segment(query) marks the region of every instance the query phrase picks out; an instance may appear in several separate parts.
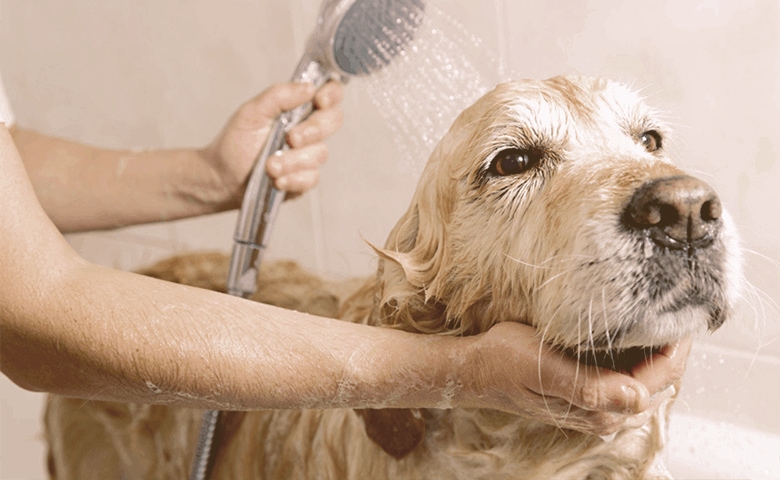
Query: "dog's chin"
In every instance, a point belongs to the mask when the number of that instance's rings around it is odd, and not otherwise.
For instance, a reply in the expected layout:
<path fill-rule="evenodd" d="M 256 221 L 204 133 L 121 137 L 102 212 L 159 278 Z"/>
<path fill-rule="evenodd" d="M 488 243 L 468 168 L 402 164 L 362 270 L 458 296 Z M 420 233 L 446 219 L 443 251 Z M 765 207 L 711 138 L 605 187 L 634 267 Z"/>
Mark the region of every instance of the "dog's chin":
<path fill-rule="evenodd" d="M 644 363 L 651 363 L 655 355 L 661 355 L 684 338 L 709 330 L 715 330 L 711 326 L 710 314 L 707 309 L 697 305 L 690 305 L 673 313 L 661 313 L 654 315 L 652 319 L 647 319 L 624 331 L 613 334 L 613 342 L 604 339 L 578 347 L 568 348 L 567 352 L 583 363 L 622 372 L 630 372 Z"/>
<path fill-rule="evenodd" d="M 643 364 L 652 363 L 654 356 L 659 355 L 663 355 L 667 349 L 671 348 L 671 344 L 658 347 L 632 347 L 624 349 L 601 350 L 579 351 L 581 352 L 570 351 L 569 353 L 583 363 L 587 365 L 591 365 L 620 372 L 632 372 L 638 367 Z"/>

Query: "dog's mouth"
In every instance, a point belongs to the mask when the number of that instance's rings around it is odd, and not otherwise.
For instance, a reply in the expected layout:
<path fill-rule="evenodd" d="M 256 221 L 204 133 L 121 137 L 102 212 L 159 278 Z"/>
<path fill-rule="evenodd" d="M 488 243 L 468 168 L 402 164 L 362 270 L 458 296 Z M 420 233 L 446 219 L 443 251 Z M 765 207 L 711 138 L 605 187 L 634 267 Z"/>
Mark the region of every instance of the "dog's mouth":
<path fill-rule="evenodd" d="M 600 350 L 592 350 L 582 351 L 570 350 L 569 353 L 581 362 L 585 364 L 613 370 L 619 372 L 631 372 L 639 365 L 652 362 L 654 355 L 663 354 L 671 346 L 650 347 L 632 347 L 624 349 Z"/>

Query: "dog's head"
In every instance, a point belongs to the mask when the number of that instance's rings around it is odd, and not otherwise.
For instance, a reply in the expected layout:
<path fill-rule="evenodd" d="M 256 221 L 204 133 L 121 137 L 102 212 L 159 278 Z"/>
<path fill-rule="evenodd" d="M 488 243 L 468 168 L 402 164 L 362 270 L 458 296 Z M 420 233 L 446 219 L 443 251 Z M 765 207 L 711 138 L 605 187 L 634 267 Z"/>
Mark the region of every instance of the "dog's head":
<path fill-rule="evenodd" d="M 687 175 L 672 163 L 665 150 L 668 129 L 657 113 L 627 87 L 605 80 L 576 77 L 558 77 L 543 81 L 523 81 L 501 84 L 462 113 L 435 149 L 423 173 L 410 208 L 398 222 L 381 253 L 379 313 L 382 322 L 410 330 L 431 333 L 475 334 L 501 321 L 521 321 L 535 326 L 548 343 L 576 351 L 616 351 L 636 347 L 660 347 L 697 331 L 718 328 L 730 314 L 740 271 L 734 230 L 714 191 L 705 183 Z"/>

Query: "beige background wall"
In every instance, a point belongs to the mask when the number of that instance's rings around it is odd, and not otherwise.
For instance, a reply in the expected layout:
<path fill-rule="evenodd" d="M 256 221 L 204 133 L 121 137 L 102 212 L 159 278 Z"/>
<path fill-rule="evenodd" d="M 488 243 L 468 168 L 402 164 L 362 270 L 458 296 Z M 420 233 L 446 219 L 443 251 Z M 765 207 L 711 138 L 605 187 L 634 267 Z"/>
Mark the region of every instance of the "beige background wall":
<path fill-rule="evenodd" d="M 780 167 L 780 3 L 776 0 L 671 0 L 655 2 L 505 0 L 477 1 L 438 0 L 432 3 L 483 41 L 474 60 L 488 81 L 510 77 L 543 77 L 572 72 L 613 77 L 640 87 L 653 104 L 668 112 L 680 139 L 673 147 L 678 162 L 715 185 L 740 227 L 746 250 L 746 275 L 751 284 L 739 320 L 703 342 L 693 354 L 679 409 L 780 433 L 778 369 L 780 365 L 780 215 L 777 210 Z M 19 124 L 80 141 L 115 148 L 203 145 L 213 137 L 236 106 L 272 82 L 287 80 L 297 62 L 319 6 L 316 0 L 271 1 L 267 0 L 139 0 L 135 2 L 78 0 L 0 0 L 0 67 Z M 295 258 L 311 268 L 331 276 L 364 275 L 373 269 L 372 255 L 360 236 L 380 244 L 410 199 L 416 180 L 365 87 L 357 80 L 347 87 L 345 128 L 331 142 L 331 160 L 323 170 L 321 188 L 283 207 L 270 256 Z M 229 248 L 235 216 L 224 214 L 196 220 L 71 236 L 71 243 L 86 259 L 129 270 L 178 251 Z M 19 390 L 3 377 L 0 381 L 0 478 L 42 478 L 41 444 L 37 436 L 42 396 Z M 441 105 L 426 105 L 432 113 Z"/>

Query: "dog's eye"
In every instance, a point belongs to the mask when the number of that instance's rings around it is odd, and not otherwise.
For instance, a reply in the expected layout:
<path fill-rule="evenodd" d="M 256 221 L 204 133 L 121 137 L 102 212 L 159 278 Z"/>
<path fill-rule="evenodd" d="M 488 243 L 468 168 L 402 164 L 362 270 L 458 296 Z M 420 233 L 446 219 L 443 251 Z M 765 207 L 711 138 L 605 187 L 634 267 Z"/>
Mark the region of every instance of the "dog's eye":
<path fill-rule="evenodd" d="M 499 176 L 507 176 L 522 173 L 537 163 L 543 155 L 543 152 L 536 150 L 527 150 L 516 148 L 510 148 L 501 151 L 495 156 L 490 166 L 489 172 L 494 175 Z"/>
<path fill-rule="evenodd" d="M 654 152 L 660 150 L 662 146 L 662 140 L 661 136 L 656 130 L 650 130 L 645 132 L 640 135 L 639 139 L 642 144 L 648 152 Z"/>

